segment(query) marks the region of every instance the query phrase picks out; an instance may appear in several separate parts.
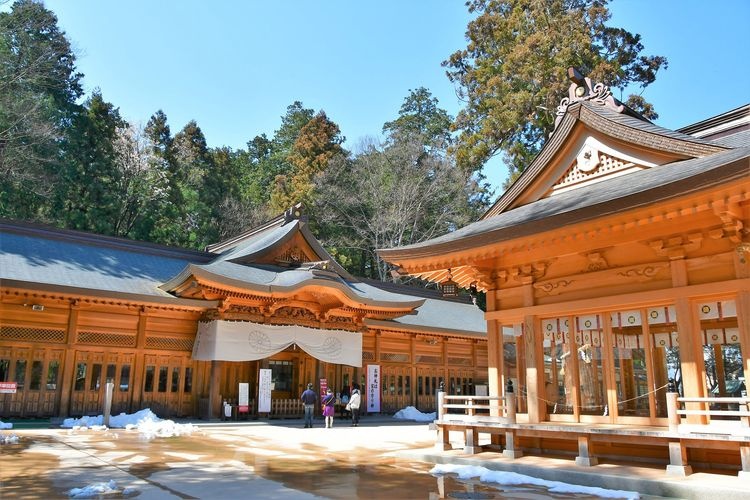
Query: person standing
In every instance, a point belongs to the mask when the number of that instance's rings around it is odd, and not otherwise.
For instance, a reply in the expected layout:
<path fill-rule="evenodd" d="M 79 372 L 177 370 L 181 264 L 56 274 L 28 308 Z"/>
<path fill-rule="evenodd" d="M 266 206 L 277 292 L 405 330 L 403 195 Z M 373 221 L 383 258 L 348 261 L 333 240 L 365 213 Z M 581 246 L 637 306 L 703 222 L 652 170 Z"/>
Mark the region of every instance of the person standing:
<path fill-rule="evenodd" d="M 352 426 L 358 426 L 360 414 L 361 397 L 359 389 L 357 385 L 355 385 L 352 391 L 347 408 L 351 413 L 352 419 Z"/>
<path fill-rule="evenodd" d="M 315 404 L 317 400 L 317 396 L 313 390 L 313 384 L 309 383 L 306 390 L 302 394 L 300 399 L 301 399 L 304 405 L 304 414 L 305 428 L 311 428 L 313 427 L 312 423 Z"/>
<path fill-rule="evenodd" d="M 326 428 L 333 428 L 333 421 L 335 413 L 335 406 L 336 398 L 335 393 L 334 395 L 329 387 L 326 392 L 326 395 L 322 398 L 323 411 L 323 415 L 325 419 Z"/>

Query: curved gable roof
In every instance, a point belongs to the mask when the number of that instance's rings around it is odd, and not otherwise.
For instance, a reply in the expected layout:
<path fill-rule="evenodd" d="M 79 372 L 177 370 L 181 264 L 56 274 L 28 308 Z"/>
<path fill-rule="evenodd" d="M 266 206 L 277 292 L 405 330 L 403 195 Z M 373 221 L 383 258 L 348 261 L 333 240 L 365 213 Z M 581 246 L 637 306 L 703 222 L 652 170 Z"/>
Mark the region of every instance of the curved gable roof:
<path fill-rule="evenodd" d="M 708 140 L 698 138 L 664 128 L 647 121 L 625 114 L 619 113 L 606 107 L 583 100 L 570 106 L 556 130 L 545 144 L 542 150 L 521 175 L 482 217 L 484 219 L 494 217 L 505 211 L 520 206 L 524 195 L 539 178 L 543 176 L 564 146 L 568 143 L 580 127 L 602 134 L 616 143 L 626 143 L 630 146 L 659 153 L 662 157 L 671 158 L 668 162 L 705 156 L 727 150 L 727 147 Z M 557 179 L 548 179 L 549 184 L 553 183 Z"/>

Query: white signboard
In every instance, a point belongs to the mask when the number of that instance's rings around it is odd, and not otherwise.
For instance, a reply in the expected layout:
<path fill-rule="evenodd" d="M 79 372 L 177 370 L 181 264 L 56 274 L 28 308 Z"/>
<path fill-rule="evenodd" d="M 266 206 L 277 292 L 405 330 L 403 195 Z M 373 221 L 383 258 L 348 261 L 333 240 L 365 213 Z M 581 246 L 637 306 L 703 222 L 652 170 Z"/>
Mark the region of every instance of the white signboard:
<path fill-rule="evenodd" d="M 376 413 L 380 413 L 380 369 L 379 365 L 367 365 L 367 412 Z"/>
<path fill-rule="evenodd" d="M 241 413 L 245 413 L 249 411 L 249 383 L 239 383 L 238 411 Z"/>
<path fill-rule="evenodd" d="M 259 393 L 258 400 L 259 398 L 258 411 L 260 413 L 271 413 L 271 392 L 272 380 L 271 369 L 259 369 Z"/>

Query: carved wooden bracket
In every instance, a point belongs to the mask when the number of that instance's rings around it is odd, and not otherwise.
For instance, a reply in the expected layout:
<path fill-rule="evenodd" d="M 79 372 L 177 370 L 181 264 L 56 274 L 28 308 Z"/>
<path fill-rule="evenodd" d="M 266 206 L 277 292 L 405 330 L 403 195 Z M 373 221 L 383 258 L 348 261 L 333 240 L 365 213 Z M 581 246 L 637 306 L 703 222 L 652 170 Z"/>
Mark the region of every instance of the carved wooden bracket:
<path fill-rule="evenodd" d="M 602 250 L 586 253 L 585 255 L 589 262 L 585 272 L 593 272 L 603 270 L 609 268 L 609 265 L 603 255 L 604 251 Z"/>
<path fill-rule="evenodd" d="M 660 240 L 651 241 L 649 244 L 656 254 L 660 256 L 669 258 L 671 260 L 681 259 L 685 257 L 688 252 L 694 251 L 700 248 L 703 240 L 703 235 L 699 233 L 694 233 L 684 236 L 678 236 L 671 238 Z"/>
<path fill-rule="evenodd" d="M 722 228 L 718 230 L 712 231 L 708 234 L 711 238 L 715 239 L 728 238 L 732 243 L 741 244 L 744 235 L 750 232 L 744 226 L 741 214 L 741 209 L 738 204 L 728 205 L 722 203 L 714 205 L 714 213 L 722 220 Z"/>

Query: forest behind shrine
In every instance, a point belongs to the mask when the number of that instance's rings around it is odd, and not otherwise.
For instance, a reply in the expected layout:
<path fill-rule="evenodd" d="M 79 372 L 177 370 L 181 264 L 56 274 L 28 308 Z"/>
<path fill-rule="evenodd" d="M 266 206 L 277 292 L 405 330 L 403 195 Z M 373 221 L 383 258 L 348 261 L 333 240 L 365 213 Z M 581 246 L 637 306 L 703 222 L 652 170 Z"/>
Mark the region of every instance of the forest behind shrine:
<path fill-rule="evenodd" d="M 553 127 L 555 107 L 568 88 L 567 67 L 575 67 L 594 80 L 618 89 L 647 87 L 668 64 L 663 56 L 644 56 L 640 36 L 607 24 L 610 16 L 606 1 L 556 0 L 541 2 L 476 0 L 466 4 L 473 17 L 466 29 L 467 46 L 445 56 L 444 70 L 466 106 L 454 117 L 444 110 L 429 90 L 415 82 L 390 122 L 371 125 L 381 139 L 363 140 L 351 150 L 344 149 L 345 137 L 335 118 L 295 100 L 283 111 L 278 129 L 249 138 L 244 149 L 208 144 L 199 124 L 192 120 L 179 130 L 172 129 L 165 113 L 158 109 L 143 123 L 129 123 L 99 89 L 85 95 L 74 52 L 54 13 L 37 0 L 18 0 L 5 12 L 0 12 L 0 217 L 27 221 L 174 246 L 199 249 L 266 221 L 297 203 L 303 203 L 315 234 L 338 261 L 354 275 L 383 280 L 396 279 L 374 250 L 420 242 L 452 231 L 480 218 L 495 196 L 481 171 L 488 159 L 500 155 L 509 170 L 511 183 L 541 148 Z M 632 95 L 625 104 L 649 119 L 657 118 L 654 107 L 639 95 Z"/>

